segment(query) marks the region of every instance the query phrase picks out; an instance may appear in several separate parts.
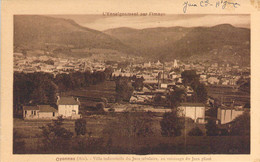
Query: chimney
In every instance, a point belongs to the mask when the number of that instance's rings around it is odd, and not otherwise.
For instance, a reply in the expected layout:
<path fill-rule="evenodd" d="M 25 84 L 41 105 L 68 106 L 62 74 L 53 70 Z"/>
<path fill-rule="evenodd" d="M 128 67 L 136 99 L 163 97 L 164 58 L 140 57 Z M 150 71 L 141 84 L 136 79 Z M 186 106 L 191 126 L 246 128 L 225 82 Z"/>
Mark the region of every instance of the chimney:
<path fill-rule="evenodd" d="M 57 96 L 57 106 L 59 101 L 60 100 L 60 96 Z"/>

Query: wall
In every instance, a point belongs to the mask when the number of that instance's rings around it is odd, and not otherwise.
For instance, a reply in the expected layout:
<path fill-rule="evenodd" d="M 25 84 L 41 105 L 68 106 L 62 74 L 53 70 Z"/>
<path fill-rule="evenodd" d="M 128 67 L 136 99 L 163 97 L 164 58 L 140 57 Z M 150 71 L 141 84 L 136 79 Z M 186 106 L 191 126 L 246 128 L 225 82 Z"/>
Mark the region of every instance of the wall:
<path fill-rule="evenodd" d="M 217 119 L 221 121 L 220 122 L 221 124 L 225 124 L 230 122 L 234 120 L 237 117 L 243 114 L 244 110 L 228 109 L 223 109 L 219 108 L 218 111 Z"/>
<path fill-rule="evenodd" d="M 72 116 L 72 111 L 74 110 L 76 115 L 77 113 L 78 115 L 79 106 L 77 105 L 59 105 L 58 107 L 58 111 L 59 115 L 61 115 L 65 117 Z"/>
<path fill-rule="evenodd" d="M 205 107 L 188 106 L 187 106 L 181 106 L 178 108 L 180 112 L 179 113 L 178 112 L 179 116 L 188 117 L 192 119 L 193 119 L 196 123 L 198 118 L 202 118 L 204 122 L 205 116 Z"/>

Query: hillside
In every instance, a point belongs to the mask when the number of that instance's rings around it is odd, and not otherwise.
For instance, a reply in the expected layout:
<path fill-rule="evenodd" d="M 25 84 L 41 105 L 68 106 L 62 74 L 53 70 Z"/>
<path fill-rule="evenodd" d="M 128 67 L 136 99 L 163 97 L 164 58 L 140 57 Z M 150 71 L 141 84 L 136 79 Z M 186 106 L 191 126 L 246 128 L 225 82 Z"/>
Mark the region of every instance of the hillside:
<path fill-rule="evenodd" d="M 223 62 L 236 63 L 246 65 L 250 65 L 250 30 L 245 28 L 238 28 L 228 24 L 223 24 L 211 27 L 193 27 L 189 28 L 181 27 L 163 27 L 140 29 L 136 29 L 124 27 L 107 30 L 103 32 L 80 26 L 72 20 L 42 16 L 30 16 L 20 15 L 14 17 L 14 52 L 25 49 L 31 51 L 41 51 L 42 54 L 47 51 L 51 51 L 58 57 L 62 54 L 84 57 L 98 53 L 107 54 L 115 53 L 119 55 L 123 53 L 143 56 L 151 60 L 155 60 L 159 59 L 164 60 L 182 59 L 199 60 L 213 60 L 219 62 Z"/>
<path fill-rule="evenodd" d="M 46 16 L 28 16 L 21 15 L 17 16 L 14 16 L 14 45 L 15 49 L 23 48 L 26 49 L 36 49 L 57 48 L 55 51 L 64 52 L 66 48 L 84 49 L 86 48 L 93 49 L 91 48 L 100 49 L 109 49 L 116 50 L 122 52 L 130 52 L 131 54 L 131 49 L 126 46 L 116 39 L 110 36 L 99 31 L 80 26 L 73 21 L 65 19 L 48 17 Z"/>
<path fill-rule="evenodd" d="M 151 28 L 138 30 L 129 28 L 123 28 L 111 29 L 104 31 L 106 33 L 117 38 L 127 45 L 138 50 L 144 56 L 148 56 L 155 59 L 163 59 L 170 60 L 175 58 L 184 59 L 201 59 L 216 60 L 220 62 L 225 61 L 235 63 L 250 64 L 250 30 L 243 28 L 237 28 L 231 25 L 227 24 L 223 24 L 212 27 L 201 27 L 185 28 L 181 27 L 159 28 Z"/>

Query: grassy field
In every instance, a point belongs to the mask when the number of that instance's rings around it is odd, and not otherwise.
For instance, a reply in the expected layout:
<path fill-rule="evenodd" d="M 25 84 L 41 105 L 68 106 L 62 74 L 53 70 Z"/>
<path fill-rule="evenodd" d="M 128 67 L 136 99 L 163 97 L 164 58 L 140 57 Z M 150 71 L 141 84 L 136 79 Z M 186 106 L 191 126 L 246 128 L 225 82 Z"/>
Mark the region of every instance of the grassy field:
<path fill-rule="evenodd" d="M 160 132 L 160 120 L 163 118 L 159 115 L 155 115 L 152 119 L 152 127 L 153 133 L 146 137 L 142 137 L 112 136 L 108 137 L 104 135 L 104 129 L 114 129 L 108 124 L 118 121 L 119 116 L 123 114 L 117 113 L 108 113 L 110 114 L 98 115 L 92 115 L 83 117 L 87 120 L 87 132 L 91 132 L 91 135 L 88 134 L 80 138 L 89 139 L 89 138 L 98 139 L 102 138 L 102 149 L 95 150 L 95 147 L 91 151 L 92 145 L 89 146 L 89 150 L 82 153 L 86 153 L 107 153 L 107 152 L 115 154 L 119 153 L 144 154 L 183 154 L 187 153 L 198 154 L 202 153 L 206 154 L 215 153 L 220 154 L 218 153 L 224 154 L 249 153 L 250 144 L 249 146 L 249 137 L 231 136 L 206 136 L 204 125 L 197 125 L 204 133 L 204 136 L 185 136 L 184 130 L 181 136 L 177 137 L 163 137 Z M 39 153 L 40 147 L 42 147 L 42 140 L 41 129 L 38 127 L 44 126 L 52 121 L 26 121 L 19 119 L 14 119 L 14 130 L 18 135 L 15 140 L 25 142 L 25 147 L 22 153 Z M 74 130 L 75 126 L 75 121 L 65 120 L 63 126 L 67 129 L 74 133 L 73 140 L 77 141 L 77 137 Z M 190 129 L 196 126 L 194 123 L 186 123 L 186 132 L 188 133 Z M 105 147 L 110 139 L 109 149 Z M 73 151 L 69 153 L 78 153 Z"/>
<path fill-rule="evenodd" d="M 77 149 L 71 149 L 70 153 L 88 153 L 137 154 L 201 154 L 199 153 L 208 154 L 246 154 L 250 152 L 250 137 L 230 136 L 206 136 L 205 125 L 187 122 L 181 136 L 177 137 L 163 137 L 161 134 L 160 122 L 164 113 L 154 113 L 151 117 L 151 127 L 152 133 L 145 137 L 141 136 L 137 137 L 123 136 L 118 136 L 114 134 L 108 136 L 104 131 L 109 130 L 116 131 L 114 126 L 119 125 L 120 119 L 122 113 L 109 112 L 97 113 L 89 113 L 88 108 L 81 106 L 80 111 L 87 122 L 87 135 L 78 137 L 75 132 L 75 121 L 71 120 L 65 120 L 63 126 L 74 134 L 68 146 L 69 147 L 77 148 L 79 143 L 85 145 Z M 16 144 L 15 153 L 27 153 L 31 154 L 36 153 L 49 153 L 42 150 L 43 142 L 42 130 L 39 128 L 53 122 L 51 121 L 28 121 L 16 118 L 14 118 L 14 125 L 13 129 L 15 133 L 14 140 Z M 112 101 L 115 96 L 115 83 L 112 81 L 107 81 L 101 84 L 91 86 L 86 88 L 67 92 L 61 95 L 70 96 L 78 96 L 82 104 L 94 107 L 96 103 L 98 103 L 100 98 L 104 97 L 111 101 Z M 204 134 L 204 136 L 188 136 L 187 133 L 196 126 L 198 126 Z M 114 108 L 137 107 L 142 107 L 142 105 L 124 104 L 116 104 L 109 102 L 110 106 Z M 125 127 L 131 126 L 126 124 Z"/>

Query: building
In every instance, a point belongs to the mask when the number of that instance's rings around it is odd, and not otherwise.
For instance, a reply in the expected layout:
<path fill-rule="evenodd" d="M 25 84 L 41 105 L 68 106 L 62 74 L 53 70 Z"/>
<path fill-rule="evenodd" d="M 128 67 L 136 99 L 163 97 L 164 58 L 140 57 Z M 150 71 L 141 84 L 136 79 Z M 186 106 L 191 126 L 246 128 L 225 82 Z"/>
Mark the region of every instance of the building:
<path fill-rule="evenodd" d="M 224 124 L 228 123 L 232 121 L 237 117 L 243 114 L 244 113 L 244 109 L 237 109 L 225 107 L 220 107 L 219 109 L 218 107 L 217 118 L 219 120 L 220 124 Z"/>
<path fill-rule="evenodd" d="M 26 119 L 53 119 L 58 117 L 59 116 L 58 114 L 58 110 L 53 107 L 49 105 L 38 105 L 36 106 L 23 106 L 23 118 Z"/>
<path fill-rule="evenodd" d="M 58 96 L 57 103 L 58 109 L 58 113 L 59 115 L 64 117 L 65 118 L 71 118 L 73 119 L 80 118 L 79 111 L 79 107 L 80 103 L 77 97 L 76 101 L 73 97 L 62 97 Z"/>
<path fill-rule="evenodd" d="M 181 103 L 181 104 L 178 108 L 178 115 L 182 117 L 186 117 L 190 118 L 194 120 L 194 122 L 199 123 L 204 123 L 205 121 L 205 105 L 201 103 Z"/>

